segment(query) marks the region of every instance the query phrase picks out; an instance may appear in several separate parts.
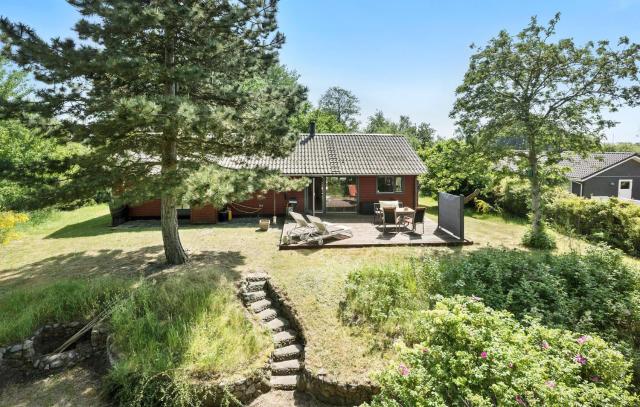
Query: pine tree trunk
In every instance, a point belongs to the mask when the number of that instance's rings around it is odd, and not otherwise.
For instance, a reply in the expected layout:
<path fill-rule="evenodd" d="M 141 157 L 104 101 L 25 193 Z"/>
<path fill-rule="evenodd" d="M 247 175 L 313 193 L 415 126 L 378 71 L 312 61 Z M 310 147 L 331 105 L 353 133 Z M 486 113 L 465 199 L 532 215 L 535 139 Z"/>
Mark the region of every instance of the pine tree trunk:
<path fill-rule="evenodd" d="M 161 202 L 161 221 L 163 241 L 166 260 L 168 264 L 176 265 L 183 264 L 187 261 L 188 257 L 181 243 L 178 228 L 177 207 L 177 200 L 175 191 L 171 186 L 162 191 Z M 171 177 L 176 175 L 177 165 L 177 139 L 176 130 L 170 127 L 164 130 L 162 146 L 162 174 L 166 186 L 167 182 L 166 177 Z M 175 61 L 174 40 L 171 41 L 165 50 L 165 61 L 168 68 L 172 68 Z M 176 83 L 170 80 L 165 87 L 165 95 L 171 97 L 176 97 Z"/>
<path fill-rule="evenodd" d="M 176 265 L 185 263 L 188 257 L 181 243 L 178 228 L 177 207 L 177 199 L 172 188 L 162 192 L 161 203 L 161 220 L 162 232 L 165 255 L 168 264 Z M 177 167 L 176 140 L 168 140 L 163 144 L 162 167 L 162 171 L 164 175 L 173 173 Z"/>

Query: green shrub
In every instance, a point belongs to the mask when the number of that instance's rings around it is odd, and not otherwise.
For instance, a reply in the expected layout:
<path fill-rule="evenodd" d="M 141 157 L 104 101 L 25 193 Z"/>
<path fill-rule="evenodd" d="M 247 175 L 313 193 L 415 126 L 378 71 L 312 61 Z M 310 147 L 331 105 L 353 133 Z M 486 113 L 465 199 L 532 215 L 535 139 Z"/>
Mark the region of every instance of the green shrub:
<path fill-rule="evenodd" d="M 433 310 L 413 312 L 416 336 L 419 340 L 412 348 L 404 348 L 401 354 L 402 364 L 394 366 L 379 376 L 382 392 L 371 402 L 373 406 L 458 406 L 531 405 L 629 406 L 638 404 L 638 398 L 630 393 L 630 365 L 621 353 L 613 349 L 597 336 L 583 336 L 565 330 L 546 328 L 534 322 L 524 325 L 518 322 L 507 312 L 495 311 L 472 299 L 457 297 L 440 301 Z"/>
<path fill-rule="evenodd" d="M 346 298 L 341 307 L 342 319 L 353 325 L 366 324 L 394 336 L 402 330 L 403 319 L 406 315 L 405 311 L 419 309 L 429 302 L 429 298 L 433 290 L 429 285 L 436 280 L 435 276 L 437 269 L 435 261 L 426 261 L 422 263 L 415 261 L 378 266 L 366 267 L 349 274 L 345 286 Z"/>
<path fill-rule="evenodd" d="M 631 343 L 640 332 L 640 301 L 637 284 L 637 274 L 624 264 L 621 252 L 603 247 L 588 249 L 585 255 L 574 253 L 555 255 L 547 253 L 532 253 L 516 250 L 485 248 L 457 257 L 450 256 L 442 259 L 440 266 L 440 294 L 447 296 L 458 294 L 481 297 L 486 304 L 492 308 L 508 310 L 521 320 L 530 315 L 540 318 L 544 324 L 591 333 L 597 332 L 609 339 L 622 339 Z"/>
<path fill-rule="evenodd" d="M 13 289 L 9 292 L 0 294 L 0 345 L 7 345 L 24 339 L 32 334 L 39 326 L 52 322 L 68 322 L 76 320 L 88 320 L 112 304 L 118 299 L 123 297 L 131 284 L 131 280 L 108 278 L 97 278 L 89 280 L 62 280 L 46 286 Z"/>
<path fill-rule="evenodd" d="M 496 205 L 502 210 L 514 215 L 522 217 L 526 217 L 530 210 L 531 190 L 529 182 L 512 177 L 503 177 L 500 181 L 493 189 L 493 193 Z"/>
<path fill-rule="evenodd" d="M 350 273 L 347 279 L 345 303 L 342 312 L 346 320 L 355 324 L 367 324 L 378 330 L 404 317 L 405 310 L 429 309 L 435 296 L 467 295 L 480 297 L 491 308 L 508 310 L 521 320 L 530 315 L 540 319 L 544 324 L 603 335 L 606 339 L 623 340 L 631 344 L 636 336 L 640 336 L 640 296 L 636 272 L 625 265 L 621 252 L 603 247 L 590 248 L 584 256 L 574 252 L 566 254 L 534 253 L 518 250 L 485 248 L 464 254 L 448 255 L 438 259 L 428 256 L 420 260 L 383 266 L 367 267 Z"/>
<path fill-rule="evenodd" d="M 539 230 L 534 232 L 533 227 L 528 227 L 522 239 L 522 244 L 526 247 L 534 249 L 549 250 L 554 249 L 556 246 L 555 240 L 552 235 L 550 235 L 544 226 L 541 226 Z"/>
<path fill-rule="evenodd" d="M 588 199 L 568 194 L 559 194 L 548 202 L 545 209 L 548 220 L 558 227 L 570 230 L 584 236 L 589 240 L 596 242 L 604 242 L 635 256 L 640 256 L 640 206 L 613 198 L 605 200 Z"/>
<path fill-rule="evenodd" d="M 403 336 L 408 340 L 412 338 L 413 322 L 410 312 L 430 309 L 438 296 L 466 295 L 479 297 L 491 308 L 510 311 L 521 321 L 531 316 L 540 319 L 543 324 L 556 328 L 561 328 L 596 334 L 620 345 L 620 349 L 635 360 L 640 361 L 637 356 L 638 342 L 636 338 L 640 337 L 640 294 L 636 272 L 625 265 L 620 251 L 596 246 L 583 255 L 575 253 L 561 254 L 490 248 L 486 248 L 464 254 L 448 255 L 441 258 L 426 257 L 420 261 L 416 260 L 389 266 L 369 267 L 350 273 L 346 289 L 346 299 L 341 312 L 348 322 L 364 325 L 391 337 Z"/>

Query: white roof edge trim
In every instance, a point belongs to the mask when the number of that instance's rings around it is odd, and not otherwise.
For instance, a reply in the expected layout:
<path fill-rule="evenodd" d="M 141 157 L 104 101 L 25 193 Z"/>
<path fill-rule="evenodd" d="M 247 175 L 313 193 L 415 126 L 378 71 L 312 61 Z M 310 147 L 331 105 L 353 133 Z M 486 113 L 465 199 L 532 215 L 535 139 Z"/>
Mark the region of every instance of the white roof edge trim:
<path fill-rule="evenodd" d="M 581 179 L 579 180 L 582 182 L 586 181 L 602 173 L 612 169 L 618 166 L 631 160 L 636 160 L 634 161 L 640 162 L 640 157 L 636 154 L 633 155 L 617 163 L 598 171 L 588 176 Z"/>
<path fill-rule="evenodd" d="M 368 177 L 391 176 L 418 176 L 426 173 L 420 173 L 419 174 L 413 173 L 404 173 L 382 174 L 297 174 L 281 173 L 281 175 L 291 177 L 343 177 L 347 176 Z"/>

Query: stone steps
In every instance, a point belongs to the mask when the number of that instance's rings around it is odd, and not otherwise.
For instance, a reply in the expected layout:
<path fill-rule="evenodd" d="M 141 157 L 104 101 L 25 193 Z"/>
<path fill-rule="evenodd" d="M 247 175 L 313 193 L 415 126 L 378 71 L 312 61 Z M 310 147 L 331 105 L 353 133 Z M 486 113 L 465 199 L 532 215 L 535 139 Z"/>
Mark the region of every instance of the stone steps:
<path fill-rule="evenodd" d="M 277 302 L 272 300 L 267 293 L 267 288 L 268 275 L 264 273 L 252 273 L 247 276 L 242 286 L 242 297 L 245 304 L 272 333 L 275 348 L 272 354 L 270 363 L 271 377 L 270 381 L 272 390 L 297 390 L 299 374 L 304 364 L 304 347 L 298 340 L 298 334 L 290 328 L 291 324 L 288 319 L 279 314 Z"/>
<path fill-rule="evenodd" d="M 289 327 L 289 323 L 286 319 L 279 317 L 267 321 L 266 325 L 273 333 L 277 333 L 283 331 Z"/>
<path fill-rule="evenodd" d="M 297 339 L 297 335 L 294 331 L 288 330 L 289 331 L 284 331 L 276 333 L 273 336 L 274 343 L 276 348 L 285 347 L 295 343 Z"/>
<path fill-rule="evenodd" d="M 298 375 L 288 375 L 284 376 L 272 376 L 270 382 L 272 389 L 283 390 L 295 390 L 297 387 Z"/>
<path fill-rule="evenodd" d="M 265 286 L 266 280 L 262 280 L 260 281 L 256 281 L 248 282 L 245 286 L 245 292 L 263 291 Z"/>
<path fill-rule="evenodd" d="M 299 372 L 301 368 L 301 364 L 299 360 L 295 359 L 291 359 L 289 360 L 285 360 L 277 362 L 271 362 L 271 368 L 272 376 L 288 375 Z"/>
<path fill-rule="evenodd" d="M 257 301 L 265 299 L 267 295 L 265 291 L 255 291 L 253 292 L 245 292 L 243 295 L 245 302 L 250 304 Z"/>
<path fill-rule="evenodd" d="M 250 305 L 251 310 L 255 313 L 258 313 L 272 306 L 272 302 L 270 300 L 266 299 L 262 299 L 252 303 Z"/>
<path fill-rule="evenodd" d="M 274 320 L 278 315 L 277 311 L 276 311 L 272 308 L 268 308 L 261 311 L 256 314 L 263 322 L 268 322 Z"/>
<path fill-rule="evenodd" d="M 269 275 L 265 273 L 261 272 L 255 272 L 247 275 L 245 279 L 246 281 L 251 282 L 261 281 L 265 281 L 269 279 Z"/>
<path fill-rule="evenodd" d="M 303 355 L 304 347 L 297 343 L 296 343 L 275 349 L 271 356 L 274 361 L 281 361 L 291 359 L 300 359 Z"/>

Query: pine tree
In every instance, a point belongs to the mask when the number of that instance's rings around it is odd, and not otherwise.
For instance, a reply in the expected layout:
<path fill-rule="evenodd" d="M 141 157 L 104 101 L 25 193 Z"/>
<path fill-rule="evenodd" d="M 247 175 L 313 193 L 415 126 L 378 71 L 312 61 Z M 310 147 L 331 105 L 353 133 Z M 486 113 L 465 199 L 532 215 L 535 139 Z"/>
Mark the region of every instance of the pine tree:
<path fill-rule="evenodd" d="M 297 137 L 289 129 L 289 118 L 306 98 L 306 91 L 279 66 L 277 53 L 284 40 L 276 25 L 277 2 L 273 0 L 181 0 L 67 0 L 84 16 L 73 26 L 78 38 L 43 40 L 30 27 L 3 19 L 0 24 L 6 56 L 33 74 L 36 79 L 46 84 L 28 104 L 23 103 L 19 109 L 3 109 L 18 112 L 36 111 L 45 117 L 56 118 L 55 126 L 47 129 L 48 133 L 59 138 L 80 141 L 91 148 L 91 153 L 82 157 L 76 172 L 77 191 L 90 190 L 111 185 L 123 185 L 126 198 L 140 200 L 160 197 L 162 204 L 162 233 L 167 263 L 180 264 L 188 259 L 179 238 L 176 207 L 186 177 L 202 166 L 215 162 L 216 157 L 240 154 L 274 156 L 282 156 L 292 149 Z"/>

